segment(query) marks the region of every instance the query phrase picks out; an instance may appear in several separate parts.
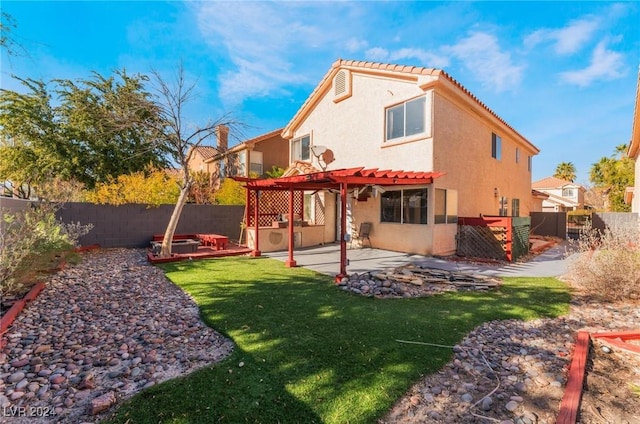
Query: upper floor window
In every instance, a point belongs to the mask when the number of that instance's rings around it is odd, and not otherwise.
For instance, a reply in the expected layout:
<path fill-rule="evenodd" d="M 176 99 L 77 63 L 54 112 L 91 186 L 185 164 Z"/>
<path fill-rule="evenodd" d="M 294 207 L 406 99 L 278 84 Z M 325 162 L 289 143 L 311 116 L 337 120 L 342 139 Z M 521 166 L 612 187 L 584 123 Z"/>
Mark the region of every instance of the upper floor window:
<path fill-rule="evenodd" d="M 299 160 L 306 161 L 310 160 L 310 135 L 305 135 L 305 136 L 292 140 L 292 161 Z"/>
<path fill-rule="evenodd" d="M 520 161 L 520 152 L 519 148 L 516 148 L 515 155 L 515 159 L 516 163 L 519 163 Z"/>
<path fill-rule="evenodd" d="M 425 113 L 426 98 L 423 96 L 386 109 L 386 140 L 388 141 L 425 132 L 425 122 L 426 118 Z"/>
<path fill-rule="evenodd" d="M 407 224 L 427 224 L 427 188 L 417 189 L 389 191 L 381 194 L 381 222 L 393 222 Z"/>
<path fill-rule="evenodd" d="M 572 188 L 563 188 L 562 191 L 562 197 L 574 197 L 574 189 Z"/>
<path fill-rule="evenodd" d="M 532 156 L 528 156 L 528 171 L 531 172 L 532 170 Z"/>
<path fill-rule="evenodd" d="M 501 138 L 497 135 L 494 133 L 492 133 L 492 143 L 491 147 L 492 157 L 498 160 L 501 160 Z"/>
<path fill-rule="evenodd" d="M 250 174 L 255 174 L 259 176 L 263 176 L 263 152 L 253 151 L 250 154 L 250 162 L 249 166 Z"/>

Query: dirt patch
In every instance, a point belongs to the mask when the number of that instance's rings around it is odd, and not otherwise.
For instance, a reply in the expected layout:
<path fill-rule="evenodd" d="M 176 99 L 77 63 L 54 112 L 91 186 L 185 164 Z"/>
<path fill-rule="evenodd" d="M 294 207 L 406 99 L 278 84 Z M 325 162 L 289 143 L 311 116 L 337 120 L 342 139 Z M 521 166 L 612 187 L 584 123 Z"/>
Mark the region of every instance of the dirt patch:
<path fill-rule="evenodd" d="M 585 424 L 640 423 L 640 355 L 628 352 L 620 348 L 612 347 L 610 353 L 605 352 L 608 346 L 605 342 L 595 339 L 592 343 L 590 350 L 578 419 L 578 423 Z"/>

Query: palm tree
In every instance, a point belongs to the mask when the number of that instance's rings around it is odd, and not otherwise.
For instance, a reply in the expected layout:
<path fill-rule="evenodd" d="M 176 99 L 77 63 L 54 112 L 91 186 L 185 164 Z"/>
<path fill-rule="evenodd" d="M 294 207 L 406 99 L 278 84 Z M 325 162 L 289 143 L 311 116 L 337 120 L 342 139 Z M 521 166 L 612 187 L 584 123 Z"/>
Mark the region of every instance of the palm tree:
<path fill-rule="evenodd" d="M 555 172 L 553 176 L 560 179 L 572 182 L 576 179 L 576 169 L 573 163 L 569 162 L 561 162 L 556 168 Z"/>

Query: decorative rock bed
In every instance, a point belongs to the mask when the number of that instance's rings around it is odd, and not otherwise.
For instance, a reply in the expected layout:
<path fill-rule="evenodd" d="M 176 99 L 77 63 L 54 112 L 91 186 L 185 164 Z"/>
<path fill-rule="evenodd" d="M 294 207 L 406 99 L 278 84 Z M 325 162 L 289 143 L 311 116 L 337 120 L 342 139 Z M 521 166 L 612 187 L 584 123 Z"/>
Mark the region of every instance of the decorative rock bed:
<path fill-rule="evenodd" d="M 483 276 L 454 272 L 438 269 L 423 268 L 414 264 L 395 268 L 390 268 L 382 272 L 367 272 L 359 274 L 353 274 L 342 279 L 338 284 L 342 289 L 360 295 L 384 298 L 404 298 L 428 296 L 448 291 L 465 290 L 486 290 L 497 287 L 500 283 L 497 279 Z"/>
<path fill-rule="evenodd" d="M 51 276 L 44 291 L 24 309 L 3 337 L 7 337 L 7 346 L 0 354 L 0 408 L 8 414 L 15 412 L 11 422 L 20 422 L 19 411 L 35 411 L 44 422 L 92 422 L 116 402 L 150 386 L 220 360 L 229 354 L 233 343 L 205 325 L 200 319 L 197 306 L 184 292 L 167 280 L 161 270 L 147 263 L 143 250 L 108 249 L 84 254 L 82 263 Z M 24 422 L 35 423 L 38 416 L 24 417 Z"/>

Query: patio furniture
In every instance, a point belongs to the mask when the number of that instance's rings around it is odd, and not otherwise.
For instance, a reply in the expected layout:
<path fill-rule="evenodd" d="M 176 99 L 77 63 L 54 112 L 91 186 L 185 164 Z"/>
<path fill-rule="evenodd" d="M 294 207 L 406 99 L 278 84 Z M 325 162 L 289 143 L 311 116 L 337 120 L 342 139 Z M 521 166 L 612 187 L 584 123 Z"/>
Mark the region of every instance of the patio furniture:
<path fill-rule="evenodd" d="M 214 234 L 197 234 L 197 236 L 202 242 L 204 246 L 214 246 L 218 250 L 226 250 L 228 242 L 228 237 L 220 235 Z"/>
<path fill-rule="evenodd" d="M 364 248 L 364 240 L 366 239 L 368 243 L 370 248 L 372 248 L 372 245 L 369 236 L 370 233 L 372 228 L 372 223 L 370 222 L 364 222 L 360 224 L 360 225 L 356 239 L 360 241 L 360 245 Z"/>

